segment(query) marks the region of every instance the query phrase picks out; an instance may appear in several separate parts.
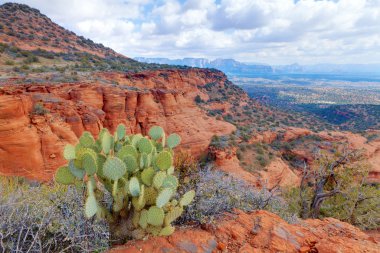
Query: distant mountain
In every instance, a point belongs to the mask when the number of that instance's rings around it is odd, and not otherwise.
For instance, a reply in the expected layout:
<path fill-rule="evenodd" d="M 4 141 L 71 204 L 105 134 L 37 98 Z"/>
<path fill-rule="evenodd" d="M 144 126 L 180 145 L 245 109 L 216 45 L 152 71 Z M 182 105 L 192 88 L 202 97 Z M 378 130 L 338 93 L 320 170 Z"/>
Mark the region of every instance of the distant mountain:
<path fill-rule="evenodd" d="M 157 58 L 150 58 L 138 57 L 133 59 L 141 62 L 150 63 L 154 63 L 176 65 L 189 66 L 193 67 L 208 68 L 214 68 L 222 71 L 228 74 L 236 74 L 253 73 L 251 72 L 258 73 L 272 73 L 273 71 L 272 67 L 268 65 L 262 64 L 248 64 L 244 63 L 231 59 L 220 59 L 210 60 L 203 58 L 187 58 L 179 59 Z"/>
<path fill-rule="evenodd" d="M 380 64 L 326 64 L 304 65 L 300 65 L 296 63 L 295 64 L 287 65 L 272 66 L 275 73 L 310 73 L 327 74 L 332 73 L 336 74 L 343 73 L 341 74 L 352 73 L 380 73 Z"/>
<path fill-rule="evenodd" d="M 271 66 L 263 63 L 244 63 L 231 59 L 219 59 L 211 60 L 204 58 L 187 58 L 179 59 L 157 58 L 152 58 L 136 57 L 135 60 L 142 62 L 186 66 L 205 68 L 214 68 L 222 71 L 228 74 L 288 74 L 343 74 L 360 74 L 373 73 L 380 74 L 380 64 L 327 64 L 301 65 L 297 63 L 287 65 L 275 65 Z"/>

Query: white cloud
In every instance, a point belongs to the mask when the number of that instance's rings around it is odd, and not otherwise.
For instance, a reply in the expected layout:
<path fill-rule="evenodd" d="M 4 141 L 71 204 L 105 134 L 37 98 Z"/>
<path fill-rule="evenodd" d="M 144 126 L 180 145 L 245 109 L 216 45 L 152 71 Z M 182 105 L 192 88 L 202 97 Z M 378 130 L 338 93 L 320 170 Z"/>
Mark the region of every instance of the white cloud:
<path fill-rule="evenodd" d="M 380 0 L 256 0 L 162 0 L 158 1 L 150 0 L 17 0 L 40 10 L 54 21 L 79 34 L 111 47 L 128 56 L 188 57 L 233 58 L 244 61 L 275 63 L 290 63 L 347 62 L 363 63 L 380 62 Z"/>

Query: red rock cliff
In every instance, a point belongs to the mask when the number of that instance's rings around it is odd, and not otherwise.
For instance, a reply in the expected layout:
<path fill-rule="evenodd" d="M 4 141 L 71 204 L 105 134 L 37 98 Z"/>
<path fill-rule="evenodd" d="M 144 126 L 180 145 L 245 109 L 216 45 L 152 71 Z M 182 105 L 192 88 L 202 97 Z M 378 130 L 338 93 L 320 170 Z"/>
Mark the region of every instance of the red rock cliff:
<path fill-rule="evenodd" d="M 61 153 L 66 143 L 75 143 L 83 131 L 89 131 L 96 136 L 102 127 L 106 127 L 113 131 L 119 123 L 126 124 L 129 133 L 141 133 L 146 134 L 151 125 L 161 125 L 168 133 L 175 132 L 183 138 L 181 148 L 190 150 L 196 156 L 206 150 L 213 135 L 228 134 L 236 129 L 233 125 L 207 116 L 194 102 L 195 94 L 202 94 L 197 88 L 210 82 L 219 82 L 222 86 L 226 78 L 222 72 L 196 69 L 178 70 L 152 71 L 126 76 L 119 73 L 97 73 L 101 77 L 120 81 L 118 85 L 91 83 L 35 84 L 14 85 L 8 84 L 0 88 L 0 173 L 6 175 L 18 175 L 40 180 L 47 180 L 51 178 L 56 168 L 64 163 Z M 42 115 L 36 115 L 33 109 L 36 103 L 42 103 L 49 113 Z"/>

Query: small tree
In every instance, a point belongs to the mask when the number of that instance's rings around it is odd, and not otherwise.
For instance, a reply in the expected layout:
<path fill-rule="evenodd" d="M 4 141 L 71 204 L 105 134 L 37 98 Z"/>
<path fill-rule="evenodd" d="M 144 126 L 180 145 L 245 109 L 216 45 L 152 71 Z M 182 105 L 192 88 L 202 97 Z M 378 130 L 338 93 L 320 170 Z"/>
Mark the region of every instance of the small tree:
<path fill-rule="evenodd" d="M 203 103 L 204 102 L 200 96 L 201 95 L 197 95 L 194 100 L 195 100 L 196 103 Z"/>
<path fill-rule="evenodd" d="M 368 175 L 369 167 L 365 162 L 362 153 L 357 150 L 351 151 L 346 149 L 341 153 L 337 153 L 332 157 L 325 154 L 320 154 L 315 163 L 315 166 L 311 168 L 305 163 L 300 187 L 292 189 L 289 194 L 290 206 L 293 209 L 298 209 L 302 218 L 334 217 L 339 219 L 364 228 L 373 228 L 376 223 L 379 224 L 380 220 L 379 199 L 380 193 L 378 186 L 366 184 L 366 180 Z"/>
<path fill-rule="evenodd" d="M 120 243 L 129 238 L 141 239 L 148 234 L 166 236 L 174 233 L 174 227 L 170 224 L 181 215 L 184 207 L 194 199 L 195 191 L 187 191 L 180 199 L 177 193 L 178 179 L 174 176 L 173 157 L 173 150 L 180 142 L 180 137 L 176 134 L 170 134 L 167 139 L 161 127 L 152 127 L 149 131 L 150 139 L 139 134 L 127 136 L 125 125 L 119 125 L 114 135 L 111 135 L 107 129 L 102 129 L 97 140 L 87 131 L 80 137 L 78 146 L 67 145 L 64 150 L 64 156 L 68 161 L 68 165 L 57 170 L 55 178 L 57 182 L 68 185 L 73 184 L 86 187 L 86 192 L 85 214 L 89 219 L 96 215 L 99 219 L 105 219 L 109 222 L 112 242 Z M 112 198 L 111 204 L 107 204 L 107 199 Z"/>

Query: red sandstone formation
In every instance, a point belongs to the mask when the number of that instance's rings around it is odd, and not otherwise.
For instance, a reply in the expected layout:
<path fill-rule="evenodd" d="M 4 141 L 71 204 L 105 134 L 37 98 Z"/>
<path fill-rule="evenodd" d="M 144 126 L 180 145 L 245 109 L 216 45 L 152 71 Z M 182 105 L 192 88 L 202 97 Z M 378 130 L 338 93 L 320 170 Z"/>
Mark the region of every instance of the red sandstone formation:
<path fill-rule="evenodd" d="M 240 166 L 239 161 L 236 155 L 236 148 L 230 148 L 227 150 L 221 150 L 210 148 L 209 150 L 215 158 L 214 164 L 215 163 L 216 168 L 227 173 L 233 177 L 237 179 L 242 180 L 248 184 L 255 187 L 260 185 L 258 177 L 251 173 L 245 170 Z"/>
<path fill-rule="evenodd" d="M 237 214 L 224 219 L 216 223 L 215 227 L 210 225 L 204 229 L 196 228 L 179 229 L 172 235 L 168 237 L 155 237 L 145 241 L 130 241 L 126 245 L 114 248 L 109 252 L 116 253 L 161 253 L 165 252 L 186 253 L 192 252 L 197 253 L 204 253 L 208 252 L 217 253 L 221 252 L 240 253 L 273 253 L 271 252 L 334 253 L 346 252 L 355 253 L 375 253 L 380 252 L 380 245 L 375 238 L 366 234 L 357 228 L 347 223 L 342 222 L 332 218 L 328 218 L 321 220 L 310 220 L 300 221 L 299 224 L 289 224 L 274 214 L 264 211 L 256 211 L 250 214 L 237 210 Z"/>
<path fill-rule="evenodd" d="M 271 189 L 276 186 L 285 187 L 291 186 L 295 186 L 299 185 L 300 181 L 300 176 L 295 172 L 280 158 L 276 158 L 263 170 L 262 170 L 257 174 L 250 173 L 240 166 L 240 163 L 236 155 L 236 148 L 230 148 L 227 150 L 221 150 L 210 148 L 209 151 L 214 156 L 215 160 L 214 162 L 217 169 L 223 171 L 236 178 L 244 181 L 248 184 L 255 187 L 261 187 L 265 186 L 266 188 Z"/>
<path fill-rule="evenodd" d="M 292 170 L 282 159 L 277 157 L 273 160 L 270 163 L 264 170 L 260 171 L 260 178 L 261 184 L 266 186 L 267 188 L 271 189 L 276 186 L 287 187 L 294 187 L 299 186 L 300 182 L 300 176 L 297 172 Z"/>
<path fill-rule="evenodd" d="M 302 128 L 288 127 L 290 128 L 287 128 L 283 138 L 283 141 L 288 142 L 301 137 L 303 136 L 310 135 L 312 132 L 310 130 Z"/>
<path fill-rule="evenodd" d="M 259 143 L 259 142 L 264 143 L 270 144 L 271 143 L 277 138 L 277 134 L 278 133 L 267 130 L 269 131 L 260 132 L 262 133 L 252 136 L 251 139 L 249 141 L 250 144 Z"/>
<path fill-rule="evenodd" d="M 109 85 L 93 83 L 76 83 L 33 85 L 6 85 L 0 88 L 0 162 L 0 173 L 6 175 L 16 175 L 41 180 L 47 180 L 51 178 L 56 168 L 64 163 L 61 152 L 66 143 L 75 143 L 83 131 L 89 131 L 96 136 L 102 127 L 107 127 L 113 131 L 119 123 L 126 124 L 129 133 L 141 133 L 146 134 L 149 128 L 154 125 L 161 125 L 168 133 L 177 132 L 182 138 L 182 144 L 181 148 L 190 150 L 194 155 L 198 155 L 206 150 L 213 135 L 221 135 L 228 134 L 235 130 L 234 126 L 226 122 L 209 117 L 194 104 L 194 96 L 199 92 L 197 87 L 212 81 L 219 81 L 223 84 L 225 77 L 220 71 L 213 75 L 205 70 L 195 70 L 179 71 L 164 71 L 167 85 L 149 76 L 146 81 L 143 73 L 128 79 L 124 85 Z M 33 109 L 36 103 L 42 103 L 50 112 L 42 116 L 34 114 Z M 158 72 L 148 72 L 146 76 L 153 75 L 160 76 Z M 146 84 L 149 89 L 138 89 Z"/>

